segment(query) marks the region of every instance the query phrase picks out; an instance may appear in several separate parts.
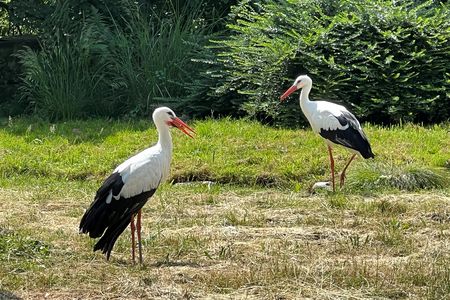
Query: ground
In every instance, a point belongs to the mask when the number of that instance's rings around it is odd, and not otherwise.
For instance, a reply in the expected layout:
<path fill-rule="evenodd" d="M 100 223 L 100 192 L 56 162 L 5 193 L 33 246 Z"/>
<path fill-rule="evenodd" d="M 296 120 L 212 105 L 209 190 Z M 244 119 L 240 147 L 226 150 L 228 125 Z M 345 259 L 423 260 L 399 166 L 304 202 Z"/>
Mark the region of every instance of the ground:
<path fill-rule="evenodd" d="M 436 137 L 448 134 L 448 127 L 392 129 L 369 128 L 368 135 L 376 142 L 374 146 L 378 161 L 368 162 L 359 159 L 351 166 L 347 187 L 334 193 L 322 190 L 311 193 L 307 188 L 318 179 L 327 179 L 326 147 L 317 144 L 322 153 L 319 159 L 310 161 L 308 149 L 298 150 L 308 156 L 294 159 L 304 162 L 304 168 L 297 171 L 275 163 L 273 170 L 267 167 L 272 160 L 286 162 L 296 152 L 288 147 L 277 152 L 285 135 L 294 135 L 297 131 L 273 129 L 273 139 L 255 135 L 253 143 L 237 140 L 224 150 L 210 137 L 211 145 L 196 146 L 196 141 L 176 135 L 177 140 L 188 144 L 177 144 L 171 181 L 162 186 L 143 209 L 143 234 L 144 266 L 131 264 L 129 228 L 119 239 L 108 262 L 101 253 L 91 251 L 95 241 L 77 232 L 81 216 L 91 202 L 96 189 L 114 165 L 130 155 L 130 148 L 141 149 L 149 141 L 143 138 L 151 131 L 111 133 L 105 138 L 86 137 L 81 141 L 75 136 L 78 132 L 42 135 L 41 131 L 26 133 L 28 127 L 21 124 L 0 130 L 2 159 L 0 187 L 0 298 L 51 299 L 143 299 L 448 299 L 450 294 L 450 190 L 447 182 L 448 142 Z M 437 136 L 427 135 L 427 149 L 415 148 L 394 134 L 395 129 L 399 135 L 407 136 L 428 130 Z M 399 147 L 405 143 L 410 152 L 397 152 L 379 145 L 382 138 Z M 257 125 L 244 123 L 228 129 L 230 137 L 216 128 L 221 139 L 231 139 L 238 128 Z M 195 123 L 199 135 L 215 122 Z M 196 147 L 214 150 L 215 158 L 210 158 Z M 314 138 L 308 131 L 300 131 L 307 143 Z M 220 153 L 234 147 L 238 153 L 233 156 Z M 342 164 L 347 153 L 338 151 L 337 160 Z M 91 123 L 75 127 L 78 131 L 86 132 Z M 127 142 L 111 151 L 111 145 L 123 140 Z M 198 170 L 182 160 L 182 156 L 198 166 Z M 285 155 L 281 158 L 269 155 L 271 151 Z M 408 160 L 415 168 L 402 167 Z M 141 138 L 126 140 L 131 134 Z M 269 157 L 260 160 L 261 153 Z M 204 175 L 210 181 L 200 181 Z"/>
<path fill-rule="evenodd" d="M 306 194 L 275 190 L 255 190 L 203 184 L 164 186 L 143 211 L 144 266 L 132 265 L 130 257 L 130 235 L 128 229 L 120 238 L 109 262 L 99 253 L 92 253 L 93 241 L 78 232 L 79 219 L 92 197 L 82 189 L 71 195 L 54 195 L 37 188 L 26 191 L 12 190 L 1 190 L 0 213 L 2 241 L 10 257 L 1 257 L 8 262 L 1 267 L 3 289 L 23 298 L 39 299 L 45 296 L 51 298 L 94 298 L 103 299 L 121 297 L 129 299 L 147 298 L 276 299 L 311 298 L 316 299 L 422 298 L 444 299 L 450 295 L 450 197 L 439 193 L 403 193 L 370 197 L 324 194 L 310 196 Z"/>

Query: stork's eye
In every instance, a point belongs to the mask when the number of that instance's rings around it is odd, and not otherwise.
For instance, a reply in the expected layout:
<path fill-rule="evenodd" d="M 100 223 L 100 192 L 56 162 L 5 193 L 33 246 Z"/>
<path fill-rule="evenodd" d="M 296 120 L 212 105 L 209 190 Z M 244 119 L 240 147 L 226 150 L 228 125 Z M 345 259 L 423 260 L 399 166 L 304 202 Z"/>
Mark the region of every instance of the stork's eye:
<path fill-rule="evenodd" d="M 167 112 L 168 115 L 172 117 L 174 117 L 174 114 L 171 112 Z"/>

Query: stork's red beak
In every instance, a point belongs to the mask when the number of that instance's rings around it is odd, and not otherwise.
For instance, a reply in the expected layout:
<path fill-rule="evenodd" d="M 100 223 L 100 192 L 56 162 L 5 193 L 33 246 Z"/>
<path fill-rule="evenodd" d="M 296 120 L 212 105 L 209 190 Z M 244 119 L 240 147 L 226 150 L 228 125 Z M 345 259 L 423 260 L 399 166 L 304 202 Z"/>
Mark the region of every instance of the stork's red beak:
<path fill-rule="evenodd" d="M 179 129 L 187 135 L 192 138 L 193 138 L 193 135 L 191 134 L 195 134 L 195 131 L 189 126 L 180 119 L 177 117 L 175 117 L 169 122 L 170 124 L 171 125 L 178 128 Z"/>
<path fill-rule="evenodd" d="M 293 85 L 280 96 L 280 101 L 281 101 L 285 100 L 288 96 L 297 90 L 299 88 L 295 85 Z"/>

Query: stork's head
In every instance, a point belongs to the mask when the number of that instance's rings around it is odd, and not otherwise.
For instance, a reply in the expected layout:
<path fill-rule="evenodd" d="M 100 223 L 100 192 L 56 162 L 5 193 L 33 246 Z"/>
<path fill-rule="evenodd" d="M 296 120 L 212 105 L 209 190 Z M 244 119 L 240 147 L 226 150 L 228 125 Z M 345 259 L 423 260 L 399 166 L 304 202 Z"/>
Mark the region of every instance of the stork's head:
<path fill-rule="evenodd" d="M 193 133 L 195 133 L 195 131 L 175 115 L 175 114 L 170 108 L 166 107 L 160 107 L 154 110 L 152 117 L 154 122 L 157 127 L 166 126 L 171 127 L 175 127 L 179 129 L 187 135 L 193 138 Z"/>
<path fill-rule="evenodd" d="M 281 101 L 285 100 L 288 96 L 297 90 L 302 88 L 306 86 L 310 86 L 312 85 L 312 81 L 310 77 L 306 75 L 302 75 L 298 76 L 294 82 L 294 83 L 289 89 L 285 91 L 281 97 L 280 95 L 280 101 Z"/>

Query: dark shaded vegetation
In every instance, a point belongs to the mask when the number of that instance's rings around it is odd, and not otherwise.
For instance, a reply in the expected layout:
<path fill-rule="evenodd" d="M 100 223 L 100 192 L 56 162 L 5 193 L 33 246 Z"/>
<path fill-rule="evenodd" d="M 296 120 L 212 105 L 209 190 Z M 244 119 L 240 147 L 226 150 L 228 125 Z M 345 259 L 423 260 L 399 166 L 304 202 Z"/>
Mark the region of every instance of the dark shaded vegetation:
<path fill-rule="evenodd" d="M 378 123 L 394 123 L 405 121 L 433 123 L 447 120 L 450 115 L 449 73 L 450 45 L 450 12 L 448 4 L 430 1 L 333 1 L 305 0 L 280 3 L 275 1 L 268 1 L 263 3 L 249 2 L 233 10 L 229 27 L 233 34 L 224 41 L 217 41 L 223 50 L 220 54 L 221 60 L 225 66 L 225 75 L 221 91 L 236 90 L 242 95 L 243 108 L 250 114 L 272 119 L 284 123 L 297 122 L 300 113 L 297 101 L 291 101 L 291 105 L 280 107 L 278 99 L 282 92 L 291 85 L 297 75 L 309 74 L 313 79 L 312 99 L 326 98 L 345 105 L 363 119 Z"/>
<path fill-rule="evenodd" d="M 3 100 L 18 105 L 3 113 L 28 113 L 35 113 L 53 120 L 103 116 L 127 118 L 147 117 L 156 106 L 169 105 L 182 115 L 196 117 L 232 115 L 237 117 L 247 115 L 268 123 L 290 125 L 305 124 L 296 100 L 280 106 L 278 99 L 281 92 L 290 85 L 297 75 L 307 73 L 314 79 L 312 99 L 328 99 L 345 105 L 363 120 L 379 123 L 417 122 L 436 123 L 448 120 L 450 115 L 450 41 L 450 11 L 448 1 L 417 1 L 355 0 L 339 1 L 317 0 L 291 1 L 205 0 L 187 1 L 175 0 L 141 1 L 117 0 L 106 3 L 102 1 L 41 1 L 15 0 L 2 4 L 0 34 L 32 33 L 38 35 L 43 51 L 21 50 L 18 55 L 23 66 L 22 82 L 19 97 Z"/>

